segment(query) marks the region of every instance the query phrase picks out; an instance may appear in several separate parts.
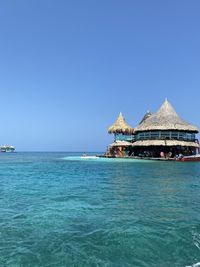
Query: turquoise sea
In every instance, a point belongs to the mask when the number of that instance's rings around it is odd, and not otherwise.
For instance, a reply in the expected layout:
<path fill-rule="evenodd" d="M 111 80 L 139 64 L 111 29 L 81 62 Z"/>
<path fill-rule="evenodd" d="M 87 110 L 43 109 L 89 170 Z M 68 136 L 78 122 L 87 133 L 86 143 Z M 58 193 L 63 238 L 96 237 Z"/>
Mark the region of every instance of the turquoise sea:
<path fill-rule="evenodd" d="M 81 159 L 80 154 L 64 153 L 23 153 L 5 154 L 1 153 L 0 158 L 0 267 L 62 267 L 67 266 L 83 267 L 108 266 L 171 267 L 200 266 L 200 163 L 159 162 L 109 159 Z"/>

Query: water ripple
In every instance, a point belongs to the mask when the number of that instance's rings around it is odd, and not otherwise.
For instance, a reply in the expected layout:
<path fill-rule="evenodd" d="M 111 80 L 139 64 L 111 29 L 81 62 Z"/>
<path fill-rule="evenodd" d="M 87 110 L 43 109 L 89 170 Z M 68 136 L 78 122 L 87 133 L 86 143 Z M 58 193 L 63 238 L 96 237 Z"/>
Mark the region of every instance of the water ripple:
<path fill-rule="evenodd" d="M 153 162 L 113 160 L 95 160 L 81 161 L 79 155 L 66 159 L 66 154 L 48 153 L 17 153 L 15 157 L 7 155 L 0 155 L 1 164 L 0 169 L 0 267 L 27 267 L 102 266 L 170 267 L 199 266 L 200 258 L 200 214 L 199 210 L 200 196 L 200 167 L 199 163 L 189 164 Z"/>

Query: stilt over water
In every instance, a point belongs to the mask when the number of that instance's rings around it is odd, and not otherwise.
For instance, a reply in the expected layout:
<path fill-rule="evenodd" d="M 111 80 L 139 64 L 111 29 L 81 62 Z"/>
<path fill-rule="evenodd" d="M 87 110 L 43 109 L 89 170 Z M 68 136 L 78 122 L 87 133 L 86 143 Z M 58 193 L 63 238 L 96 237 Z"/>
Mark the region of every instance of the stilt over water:
<path fill-rule="evenodd" d="M 110 144 L 105 155 L 108 157 L 131 157 L 164 159 L 177 160 L 183 160 L 187 157 L 189 161 L 200 161 L 199 148 L 199 142 L 195 135 L 199 132 L 197 127 L 181 119 L 172 106 L 166 98 L 164 102 L 157 112 L 153 114 L 148 111 L 139 124 L 139 125 L 133 128 L 126 123 L 124 118 L 121 113 L 116 121 L 107 131 L 114 134 L 114 143 Z"/>

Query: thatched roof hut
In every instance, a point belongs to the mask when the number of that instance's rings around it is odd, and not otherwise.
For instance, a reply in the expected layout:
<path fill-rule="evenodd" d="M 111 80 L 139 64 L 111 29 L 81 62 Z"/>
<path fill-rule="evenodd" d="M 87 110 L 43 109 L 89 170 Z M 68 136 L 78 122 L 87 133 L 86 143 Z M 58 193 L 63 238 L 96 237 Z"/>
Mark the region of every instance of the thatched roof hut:
<path fill-rule="evenodd" d="M 197 127 L 186 122 L 180 118 L 172 106 L 168 101 L 166 98 L 165 101 L 157 112 L 158 113 L 153 114 L 144 120 L 135 128 L 135 132 L 145 131 L 160 130 L 175 130 L 191 132 L 198 133 L 198 129 Z"/>
<path fill-rule="evenodd" d="M 182 141 L 176 140 L 139 140 L 141 141 L 137 141 L 132 144 L 134 147 L 141 146 L 171 146 L 175 146 L 190 147 L 199 148 L 199 144 L 198 144 L 195 142 Z"/>
<path fill-rule="evenodd" d="M 108 129 L 108 133 L 112 133 L 117 134 L 117 133 L 128 134 L 132 134 L 134 131 L 134 129 L 126 123 L 126 122 L 121 112 L 120 113 L 117 119 L 113 125 L 111 125 Z"/>

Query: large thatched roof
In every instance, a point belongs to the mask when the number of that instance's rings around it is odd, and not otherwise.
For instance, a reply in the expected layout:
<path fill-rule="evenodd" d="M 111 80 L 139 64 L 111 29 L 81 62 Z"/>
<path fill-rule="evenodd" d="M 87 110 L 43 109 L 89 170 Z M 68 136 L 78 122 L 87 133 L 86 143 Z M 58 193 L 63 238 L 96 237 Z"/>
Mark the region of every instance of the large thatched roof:
<path fill-rule="evenodd" d="M 165 101 L 157 112 L 158 113 L 153 114 L 144 120 L 135 128 L 135 132 L 143 131 L 158 130 L 176 130 L 194 132 L 198 132 L 198 128 L 197 127 L 186 122 L 180 118 L 172 106 L 168 101 L 166 98 Z"/>
<path fill-rule="evenodd" d="M 139 140 L 141 141 L 137 141 L 133 143 L 134 148 L 136 146 L 177 146 L 194 147 L 199 148 L 199 144 L 195 143 L 196 142 L 191 142 L 175 140 Z"/>
<path fill-rule="evenodd" d="M 134 130 L 134 129 L 126 123 L 124 118 L 121 112 L 120 113 L 117 119 L 114 124 L 109 127 L 108 132 L 109 133 L 121 133 L 125 134 L 123 133 L 132 134 Z"/>

